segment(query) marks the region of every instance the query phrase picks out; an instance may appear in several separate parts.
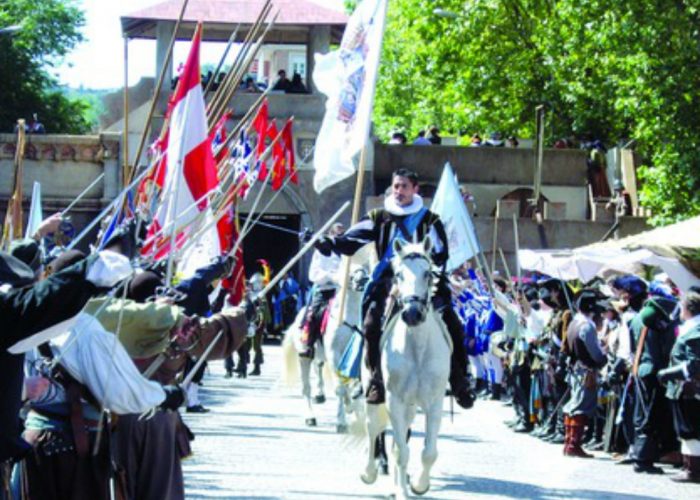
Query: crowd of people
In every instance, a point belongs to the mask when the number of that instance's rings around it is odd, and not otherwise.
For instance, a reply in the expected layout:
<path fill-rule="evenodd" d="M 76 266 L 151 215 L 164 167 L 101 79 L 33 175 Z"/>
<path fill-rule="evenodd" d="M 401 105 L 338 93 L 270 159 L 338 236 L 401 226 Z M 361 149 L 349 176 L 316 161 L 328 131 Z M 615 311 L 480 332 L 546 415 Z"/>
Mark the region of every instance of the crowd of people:
<path fill-rule="evenodd" d="M 0 344 L 0 390 L 4 401 L 0 413 L 0 498 L 111 498 L 110 491 L 117 491 L 121 499 L 185 498 L 181 460 L 190 455 L 192 435 L 177 411 L 204 412 L 198 394 L 206 360 L 227 359 L 234 353 L 254 349 L 256 370 L 262 362 L 261 339 L 256 330 L 258 310 L 268 307 L 264 300 L 253 299 L 257 280 L 251 279 L 244 301 L 232 305 L 230 293 L 216 285 L 232 271 L 232 258 L 220 258 L 165 287 L 166 267 L 161 264 L 135 264 L 134 227 L 127 226 L 115 231 L 99 249 L 88 255 L 76 250 L 60 249 L 44 250 L 56 243 L 63 221 L 59 213 L 44 220 L 34 237 L 12 241 L 7 252 L 0 252 L 0 306 L 6 325 Z"/>
<path fill-rule="evenodd" d="M 474 270 L 455 272 L 452 277 L 455 301 L 464 325 L 466 347 L 478 395 L 496 400 L 506 399 L 515 411 L 515 419 L 506 423 L 516 433 L 527 433 L 545 441 L 561 445 L 565 456 L 591 458 L 590 450 L 615 454 L 621 464 L 632 464 L 636 473 L 663 474 L 656 462 L 672 463 L 681 467 L 681 473 L 671 479 L 683 482 L 700 482 L 700 310 L 700 288 L 694 287 L 682 294 L 665 277 L 648 283 L 638 276 L 622 275 L 585 285 L 549 278 L 512 287 L 505 280 L 495 278 L 493 292 L 489 291 L 483 279 Z"/>

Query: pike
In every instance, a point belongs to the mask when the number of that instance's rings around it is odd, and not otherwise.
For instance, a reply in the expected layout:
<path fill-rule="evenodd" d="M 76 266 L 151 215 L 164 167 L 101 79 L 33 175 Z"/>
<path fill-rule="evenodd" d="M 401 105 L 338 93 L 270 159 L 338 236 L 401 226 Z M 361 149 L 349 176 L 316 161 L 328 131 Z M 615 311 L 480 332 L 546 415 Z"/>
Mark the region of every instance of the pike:
<path fill-rule="evenodd" d="M 257 54 L 264 40 L 271 29 L 274 25 L 279 15 L 279 9 L 269 24 L 268 22 L 266 29 L 252 48 L 252 50 L 248 49 L 244 60 L 233 81 L 229 88 L 225 90 L 224 96 L 216 108 L 212 108 L 213 111 L 212 116 L 213 118 L 212 123 L 216 123 L 221 116 L 222 116 L 227 104 L 232 98 L 248 68 Z"/>
<path fill-rule="evenodd" d="M 184 0 L 178 18 L 174 27 L 173 32 L 162 68 L 155 88 L 153 97 L 136 154 L 135 157 L 135 162 L 138 163 L 144 148 L 159 95 L 162 88 L 166 72 L 172 57 L 173 49 L 179 28 L 182 22 L 189 0 Z M 130 178 L 133 177 L 133 173 L 136 169 L 132 169 Z"/>
<path fill-rule="evenodd" d="M 140 174 L 125 188 L 114 199 L 91 223 L 86 226 L 80 234 L 68 245 L 67 250 L 73 249 L 94 227 L 97 224 L 102 221 L 107 214 L 118 204 L 128 191 L 138 184 L 149 172 L 149 169 L 146 169 Z"/>
<path fill-rule="evenodd" d="M 216 209 L 216 213 L 213 220 L 208 222 L 204 227 L 200 229 L 188 239 L 188 242 L 176 253 L 181 254 L 195 242 L 199 236 L 207 231 L 219 221 L 226 213 L 225 207 L 231 202 L 242 188 L 245 182 L 245 179 L 235 187 L 232 192 L 225 196 Z M 275 144 L 281 139 L 283 131 L 280 131 L 260 157 L 259 161 L 261 162 L 266 160 L 270 155 Z M 291 116 L 289 121 L 293 121 L 295 117 Z"/>
<path fill-rule="evenodd" d="M 241 54 L 245 48 L 249 45 L 254 32 L 255 32 L 265 16 L 270 4 L 270 0 L 267 0 L 250 29 L 248 31 L 241 45 L 241 50 L 238 51 L 229 71 L 217 90 L 209 104 L 207 109 L 208 118 L 214 109 L 218 107 L 224 91 L 230 84 L 233 74 L 237 69 L 240 64 Z"/>
<path fill-rule="evenodd" d="M 60 212 L 62 218 L 83 198 L 83 197 L 105 177 L 105 173 L 103 172 L 78 195 L 64 210 Z"/>
<path fill-rule="evenodd" d="M 315 233 L 311 239 L 302 248 L 277 274 L 268 284 L 265 288 L 256 295 L 256 298 L 261 298 L 271 291 L 276 284 L 280 281 L 289 270 L 293 266 L 311 249 L 316 242 L 347 209 L 351 203 L 350 201 L 346 201 L 323 226 L 319 231 Z"/>
<path fill-rule="evenodd" d="M 255 22 L 248 32 L 242 44 L 241 50 L 237 54 L 231 68 L 213 98 L 207 111 L 207 115 L 212 124 L 216 123 L 221 115 L 226 106 L 228 99 L 226 97 L 235 92 L 234 81 L 236 86 L 241 82 L 237 77 L 246 55 L 251 45 L 252 40 L 259 32 L 262 25 L 272 9 L 271 1 L 267 0 L 260 12 Z M 234 90 L 230 91 L 231 87 Z"/>
<path fill-rule="evenodd" d="M 223 336 L 224 330 L 222 329 L 206 348 L 206 349 L 194 366 L 188 373 L 183 380 L 182 387 L 187 388 L 198 371 L 206 360 L 218 341 Z"/>
<path fill-rule="evenodd" d="M 213 82 L 215 81 L 219 74 L 227 57 L 231 47 L 237 35 L 240 28 L 240 22 L 234 30 L 230 36 L 226 47 L 224 52 L 216 68 L 207 84 L 207 85 L 204 91 L 204 97 L 205 99 L 211 89 Z"/>

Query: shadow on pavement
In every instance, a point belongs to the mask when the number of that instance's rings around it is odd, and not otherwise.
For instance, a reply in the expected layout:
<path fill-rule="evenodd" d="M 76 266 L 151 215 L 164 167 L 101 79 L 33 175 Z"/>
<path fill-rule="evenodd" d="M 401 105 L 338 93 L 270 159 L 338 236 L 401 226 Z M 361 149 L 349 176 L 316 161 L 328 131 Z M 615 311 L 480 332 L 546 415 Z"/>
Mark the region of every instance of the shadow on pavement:
<path fill-rule="evenodd" d="M 606 492 L 598 490 L 554 488 L 545 488 L 530 484 L 480 477 L 462 476 L 451 476 L 444 478 L 446 485 L 437 487 L 438 491 L 450 491 L 459 492 L 463 495 L 471 493 L 482 493 L 492 495 L 497 495 L 514 498 L 543 499 L 593 499 L 598 500 L 608 498 L 619 500 L 655 500 L 659 497 L 611 492 Z"/>

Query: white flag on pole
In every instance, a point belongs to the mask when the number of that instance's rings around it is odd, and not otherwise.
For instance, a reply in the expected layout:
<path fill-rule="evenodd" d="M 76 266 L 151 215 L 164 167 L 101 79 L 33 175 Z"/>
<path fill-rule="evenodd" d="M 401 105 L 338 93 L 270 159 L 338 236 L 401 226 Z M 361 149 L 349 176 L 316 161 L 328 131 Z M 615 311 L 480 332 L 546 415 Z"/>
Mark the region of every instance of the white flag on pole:
<path fill-rule="evenodd" d="M 351 176 L 355 171 L 353 157 L 365 146 L 368 136 L 386 15 L 387 0 L 363 0 L 349 19 L 339 49 L 327 54 L 315 54 L 314 82 L 318 89 L 327 96 L 326 111 L 316 142 L 314 157 L 314 188 L 319 193 L 331 185 Z"/>
<path fill-rule="evenodd" d="M 27 224 L 25 238 L 31 238 L 37 231 L 43 219 L 42 203 L 41 198 L 41 186 L 39 182 L 35 181 L 33 185 L 31 204 Z"/>
<path fill-rule="evenodd" d="M 452 271 L 474 256 L 476 252 L 480 251 L 476 232 L 466 207 L 455 175 L 450 164 L 446 163 L 430 210 L 439 215 L 445 228 L 448 242 L 449 259 L 446 267 L 447 271 Z"/>

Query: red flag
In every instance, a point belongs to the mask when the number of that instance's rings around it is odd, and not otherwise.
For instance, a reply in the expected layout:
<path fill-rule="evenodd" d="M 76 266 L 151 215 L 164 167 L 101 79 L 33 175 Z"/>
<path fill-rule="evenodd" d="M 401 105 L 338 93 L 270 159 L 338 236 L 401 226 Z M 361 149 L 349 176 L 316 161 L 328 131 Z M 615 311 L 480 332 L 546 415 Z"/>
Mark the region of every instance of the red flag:
<path fill-rule="evenodd" d="M 294 147 L 293 135 L 292 132 L 293 122 L 290 118 L 285 125 L 282 131 L 282 135 L 281 139 L 284 145 L 286 165 L 290 177 L 290 181 L 294 184 L 298 184 L 298 179 L 296 171 Z"/>
<path fill-rule="evenodd" d="M 243 301 L 245 294 L 245 272 L 243 258 L 243 248 L 240 244 L 236 251 L 234 267 L 230 276 L 223 280 L 222 287 L 229 291 L 228 301 L 233 305 L 238 305 Z M 237 217 L 233 217 L 231 228 L 232 232 L 232 243 L 236 241 L 239 237 L 239 223 Z"/>
<path fill-rule="evenodd" d="M 268 102 L 266 97 L 262 103 L 255 117 L 252 122 L 253 127 L 257 134 L 257 146 L 256 151 L 258 156 L 262 155 L 265 149 L 265 141 L 266 135 L 269 125 L 269 121 Z"/>
<path fill-rule="evenodd" d="M 278 190 L 282 185 L 286 170 L 285 167 L 285 154 L 284 147 L 280 139 L 274 143 L 272 151 L 272 157 L 273 167 L 271 177 L 271 186 L 273 190 Z M 275 121 L 273 120 L 268 129 L 268 135 L 273 141 L 279 134 Z"/>

